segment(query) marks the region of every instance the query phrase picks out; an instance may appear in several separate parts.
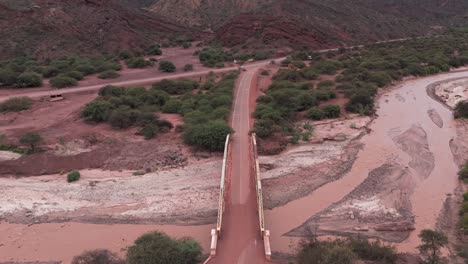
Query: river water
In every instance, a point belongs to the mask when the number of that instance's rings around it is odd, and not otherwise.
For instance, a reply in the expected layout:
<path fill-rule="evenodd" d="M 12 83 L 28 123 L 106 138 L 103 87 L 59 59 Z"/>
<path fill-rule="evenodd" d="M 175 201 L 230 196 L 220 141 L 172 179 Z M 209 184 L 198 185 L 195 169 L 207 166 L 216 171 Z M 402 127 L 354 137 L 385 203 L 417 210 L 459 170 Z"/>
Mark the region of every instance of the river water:
<path fill-rule="evenodd" d="M 288 232 L 304 223 L 311 217 L 337 203 L 362 183 L 368 176 L 369 172 L 387 163 L 396 163 L 409 170 L 412 176 L 415 185 L 410 198 L 416 228 L 405 241 L 396 244 L 397 249 L 403 252 L 416 252 L 416 248 L 420 241 L 417 236 L 420 230 L 427 228 L 434 228 L 438 217 L 448 193 L 452 193 L 458 184 L 457 176 L 458 168 L 455 163 L 449 145 L 449 141 L 456 136 L 456 129 L 451 111 L 439 102 L 431 98 L 426 91 L 427 86 L 433 83 L 453 78 L 468 77 L 468 72 L 454 72 L 406 81 L 390 89 L 378 98 L 377 117 L 370 126 L 372 132 L 362 138 L 363 147 L 350 171 L 339 180 L 325 185 L 304 198 L 293 201 L 283 206 L 265 212 L 267 228 L 271 230 L 271 243 L 273 251 L 291 252 L 298 239 L 284 236 Z M 421 136 L 409 142 L 416 142 L 425 137 L 428 150 L 422 151 L 410 145 L 403 148 L 394 142 L 396 136 L 404 134 L 406 130 L 412 135 Z M 438 114 L 438 122 L 434 122 L 427 112 Z M 439 128 L 441 120 L 444 125 Z"/>

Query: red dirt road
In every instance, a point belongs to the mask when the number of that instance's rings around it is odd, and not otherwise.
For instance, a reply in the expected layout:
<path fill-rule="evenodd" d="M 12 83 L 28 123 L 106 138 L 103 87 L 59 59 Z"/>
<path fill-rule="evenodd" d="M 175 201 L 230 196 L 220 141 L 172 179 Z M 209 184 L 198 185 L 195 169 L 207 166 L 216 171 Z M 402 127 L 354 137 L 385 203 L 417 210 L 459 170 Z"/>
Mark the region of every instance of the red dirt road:
<path fill-rule="evenodd" d="M 257 211 L 256 196 L 254 177 L 252 174 L 252 163 L 250 149 L 250 106 L 249 108 L 252 81 L 258 68 L 251 68 L 246 72 L 242 73 L 237 86 L 232 117 L 232 127 L 236 132 L 232 139 L 232 175 L 229 188 L 225 214 L 221 237 L 218 243 L 217 256 L 208 263 L 227 264 L 257 264 L 266 263 L 264 252 L 263 240 L 260 235 L 259 223 Z"/>
<path fill-rule="evenodd" d="M 237 65 L 236 67 L 228 67 L 219 69 L 201 70 L 196 70 L 192 72 L 179 73 L 175 73 L 169 74 L 162 76 L 158 76 L 147 78 L 139 78 L 116 82 L 101 83 L 101 84 L 85 86 L 79 86 L 72 88 L 63 89 L 57 90 L 44 90 L 40 88 L 42 90 L 33 91 L 19 94 L 13 91 L 11 95 L 0 96 L 0 102 L 5 101 L 13 97 L 22 96 L 26 96 L 32 98 L 38 98 L 48 96 L 52 94 L 68 94 L 84 92 L 91 92 L 96 91 L 106 85 L 125 86 L 131 86 L 152 84 L 156 82 L 160 81 L 164 79 L 170 79 L 185 78 L 204 75 L 208 74 L 210 72 L 218 73 L 223 72 L 233 71 L 238 69 Z M 248 64 L 243 66 L 244 68 L 249 69 L 260 67 L 268 64 L 271 61 L 260 61 Z M 283 58 L 275 60 L 278 61 L 282 60 Z"/>

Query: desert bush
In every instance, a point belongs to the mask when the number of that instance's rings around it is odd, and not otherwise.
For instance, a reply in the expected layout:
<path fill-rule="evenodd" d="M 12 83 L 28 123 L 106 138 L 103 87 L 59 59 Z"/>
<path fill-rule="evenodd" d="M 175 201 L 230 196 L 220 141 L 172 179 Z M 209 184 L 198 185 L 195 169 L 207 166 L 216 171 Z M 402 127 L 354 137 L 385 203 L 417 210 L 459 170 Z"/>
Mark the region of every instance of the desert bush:
<path fill-rule="evenodd" d="M 325 117 L 328 118 L 337 118 L 339 117 L 341 113 L 341 109 L 339 105 L 328 105 L 322 108 Z"/>
<path fill-rule="evenodd" d="M 176 67 L 172 62 L 168 61 L 161 61 L 159 64 L 159 70 L 163 72 L 174 72 L 176 71 Z"/>
<path fill-rule="evenodd" d="M 134 125 L 138 119 L 141 114 L 141 112 L 137 110 L 133 109 L 132 110 L 129 106 L 125 105 L 113 110 L 110 114 L 108 120 L 111 126 L 115 128 L 122 129 L 128 128 Z"/>
<path fill-rule="evenodd" d="M 102 249 L 98 250 L 87 251 L 79 255 L 74 257 L 71 264 L 125 264 L 125 261 L 121 259 L 115 254 L 107 250 Z"/>
<path fill-rule="evenodd" d="M 9 99 L 2 103 L 0 103 L 0 112 L 18 112 L 29 109 L 30 108 L 32 104 L 32 100 L 28 97 L 15 97 L 10 99 Z"/>
<path fill-rule="evenodd" d="M 181 79 L 179 80 L 163 80 L 154 84 L 153 83 L 152 89 L 156 90 L 160 90 L 166 92 L 171 95 L 181 95 L 194 90 L 195 89 L 199 86 L 198 82 L 186 79 Z"/>
<path fill-rule="evenodd" d="M 215 120 L 213 121 L 208 121 L 207 123 L 197 124 L 192 124 L 186 127 L 183 134 L 183 138 L 186 143 L 191 145 L 205 149 L 211 151 L 220 151 L 224 150 L 224 145 L 227 135 L 233 132 L 226 122 L 222 120 Z"/>
<path fill-rule="evenodd" d="M 152 65 L 152 62 L 141 57 L 135 57 L 137 58 L 132 58 L 128 59 L 125 61 L 128 67 L 131 68 L 145 68 Z"/>
<path fill-rule="evenodd" d="M 194 67 L 193 68 L 193 64 L 186 64 L 184 67 L 184 71 L 186 72 L 190 71 L 193 71 Z"/>
<path fill-rule="evenodd" d="M 347 104 L 346 107 L 346 111 L 350 112 L 357 113 L 364 115 L 368 115 L 372 113 L 374 105 L 373 99 L 368 93 L 364 92 L 360 92 L 352 96 L 350 100 Z"/>
<path fill-rule="evenodd" d="M 158 56 L 162 55 L 163 54 L 161 49 L 159 45 L 152 45 L 146 52 L 147 55 Z"/>
<path fill-rule="evenodd" d="M 317 86 L 318 89 L 324 89 L 331 88 L 335 86 L 335 82 L 330 80 L 326 80 L 328 81 L 323 81 L 318 83 Z"/>
<path fill-rule="evenodd" d="M 267 70 L 263 70 L 263 72 L 262 70 L 260 74 L 264 76 L 266 76 L 270 75 L 270 72 Z"/>
<path fill-rule="evenodd" d="M 52 86 L 52 87 L 59 88 L 71 87 L 76 85 L 77 84 L 77 80 L 73 78 L 68 77 L 64 75 L 59 75 L 55 77 L 51 79 L 50 78 L 50 82 Z"/>
<path fill-rule="evenodd" d="M 24 72 L 17 77 L 16 81 L 16 85 L 21 88 L 39 87 L 42 86 L 42 76 L 36 73 L 32 72 Z"/>
<path fill-rule="evenodd" d="M 88 103 L 85 107 L 81 112 L 81 116 L 85 118 L 87 121 L 98 122 L 102 122 L 107 121 L 112 110 L 112 104 L 106 101 L 102 100 L 95 100 L 95 101 Z"/>
<path fill-rule="evenodd" d="M 306 116 L 311 119 L 314 120 L 321 120 L 325 118 L 325 114 L 323 110 L 319 108 L 311 108 L 311 109 L 307 111 Z"/>
<path fill-rule="evenodd" d="M 162 109 L 163 112 L 166 113 L 179 113 L 181 109 L 182 103 L 180 100 L 175 99 L 171 99 L 166 103 Z"/>
<path fill-rule="evenodd" d="M 114 70 L 108 70 L 103 72 L 98 75 L 98 78 L 103 79 L 114 79 L 120 77 L 120 74 Z"/>
<path fill-rule="evenodd" d="M 21 144 L 29 146 L 29 152 L 31 153 L 35 153 L 38 149 L 37 150 L 37 145 L 43 140 L 41 136 L 37 133 L 33 132 L 29 132 L 21 136 L 20 141 Z"/>
<path fill-rule="evenodd" d="M 119 57 L 121 60 L 125 60 L 129 59 L 133 57 L 133 55 L 130 51 L 126 50 L 124 51 L 123 51 L 119 53 Z"/>
<path fill-rule="evenodd" d="M 355 239 L 319 241 L 313 238 L 302 242 L 299 247 L 298 260 L 298 264 L 331 264 L 354 263 L 358 260 L 366 262 L 369 261 L 373 263 L 392 264 L 396 263 L 398 258 L 397 253 L 394 247 L 384 245 L 378 241 L 373 242 L 363 239 Z"/>
<path fill-rule="evenodd" d="M 146 264 L 150 263 L 155 264 L 195 264 L 199 263 L 202 252 L 201 246 L 194 240 L 189 238 L 184 238 L 177 240 L 171 238 L 165 234 L 160 232 L 151 232 L 140 237 L 135 241 L 134 245 L 129 247 L 127 253 L 127 260 L 128 264 Z"/>
<path fill-rule="evenodd" d="M 458 174 L 460 179 L 466 181 L 468 180 L 468 161 L 462 168 L 459 172 Z"/>
<path fill-rule="evenodd" d="M 144 124 L 141 129 L 138 133 L 138 135 L 145 136 L 143 137 L 147 140 L 149 140 L 155 137 L 159 133 L 160 129 L 157 124 L 153 123 L 146 123 L 148 124 Z"/>
<path fill-rule="evenodd" d="M 0 86 L 10 86 L 14 85 L 17 82 L 18 74 L 10 69 L 0 69 Z"/>
<path fill-rule="evenodd" d="M 64 73 L 64 76 L 71 78 L 72 78 L 78 81 L 83 79 L 83 73 L 82 73 L 79 71 L 72 71 Z"/>
<path fill-rule="evenodd" d="M 81 176 L 79 172 L 78 171 L 74 171 L 70 173 L 67 176 L 67 182 L 70 183 L 74 182 L 79 180 Z"/>
<path fill-rule="evenodd" d="M 468 101 L 462 101 L 457 104 L 454 110 L 454 117 L 457 118 L 468 118 Z"/>

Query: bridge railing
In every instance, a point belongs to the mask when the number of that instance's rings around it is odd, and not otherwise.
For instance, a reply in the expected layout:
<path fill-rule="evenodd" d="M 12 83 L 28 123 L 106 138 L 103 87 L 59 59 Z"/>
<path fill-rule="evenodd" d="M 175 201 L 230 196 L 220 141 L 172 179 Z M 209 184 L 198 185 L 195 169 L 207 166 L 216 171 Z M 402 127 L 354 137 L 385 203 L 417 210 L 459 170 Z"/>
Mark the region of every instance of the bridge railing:
<path fill-rule="evenodd" d="M 253 158 L 253 165 L 255 181 L 256 185 L 257 205 L 258 216 L 259 220 L 260 234 L 264 241 L 265 255 L 267 259 L 271 259 L 271 250 L 269 238 L 271 232 L 265 228 L 264 210 L 263 201 L 263 193 L 260 172 L 260 167 L 259 163 L 257 145 L 256 139 L 256 135 L 254 132 L 251 137 L 252 152 Z"/>
<path fill-rule="evenodd" d="M 224 152 L 221 175 L 219 192 L 218 205 L 218 211 L 216 228 L 211 231 L 212 240 L 211 241 L 211 254 L 212 256 L 216 255 L 217 241 L 221 235 L 223 219 L 225 208 L 226 192 L 226 188 L 227 184 L 226 183 L 228 179 L 228 166 L 230 151 L 230 134 L 226 138 Z"/>

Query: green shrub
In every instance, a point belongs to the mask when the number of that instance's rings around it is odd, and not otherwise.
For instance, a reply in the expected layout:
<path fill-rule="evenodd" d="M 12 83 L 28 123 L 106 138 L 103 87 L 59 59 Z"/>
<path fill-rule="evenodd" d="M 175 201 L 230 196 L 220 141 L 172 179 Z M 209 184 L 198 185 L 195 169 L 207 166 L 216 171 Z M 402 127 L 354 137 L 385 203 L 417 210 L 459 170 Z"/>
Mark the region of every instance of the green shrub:
<path fill-rule="evenodd" d="M 172 95 L 181 95 L 186 93 L 192 91 L 197 88 L 199 84 L 195 81 L 185 79 L 175 80 L 166 80 L 166 79 L 154 84 L 153 84 L 152 88 L 155 90 L 160 90 Z"/>
<path fill-rule="evenodd" d="M 339 117 L 341 113 L 341 109 L 339 105 L 328 105 L 322 108 L 325 117 L 328 118 L 337 118 Z"/>
<path fill-rule="evenodd" d="M 175 99 L 171 99 L 166 103 L 162 109 L 163 112 L 166 113 L 180 113 L 181 108 L 182 106 L 182 102 L 179 100 Z"/>
<path fill-rule="evenodd" d="M 263 72 L 262 70 L 260 74 L 264 76 L 267 76 L 271 73 L 269 71 L 265 70 L 263 70 Z"/>
<path fill-rule="evenodd" d="M 224 149 L 224 145 L 227 135 L 232 133 L 233 131 L 227 124 L 227 123 L 221 120 L 217 120 L 213 121 L 210 121 L 206 123 L 197 124 L 193 124 L 185 128 L 183 135 L 183 138 L 186 143 L 192 145 L 211 151 L 221 151 Z"/>
<path fill-rule="evenodd" d="M 108 120 L 112 127 L 119 129 L 123 129 L 128 128 L 134 125 L 137 121 L 141 113 L 140 111 L 132 109 L 126 105 L 113 110 L 110 114 Z"/>
<path fill-rule="evenodd" d="M 121 60 L 125 60 L 129 59 L 133 57 L 133 55 L 130 51 L 126 50 L 127 51 L 123 51 L 119 53 L 119 57 Z"/>
<path fill-rule="evenodd" d="M 41 136 L 37 133 L 33 132 L 29 132 L 21 136 L 20 141 L 21 144 L 29 146 L 30 150 L 30 153 L 35 153 L 37 150 L 37 145 L 43 140 Z"/>
<path fill-rule="evenodd" d="M 352 96 L 350 100 L 347 104 L 346 107 L 346 111 L 355 113 L 359 113 L 363 115 L 368 115 L 372 113 L 374 105 L 373 98 L 367 93 L 362 93 L 362 92 L 356 94 Z"/>
<path fill-rule="evenodd" d="M 98 122 L 102 122 L 107 121 L 111 112 L 112 108 L 112 104 L 106 101 L 100 100 L 95 100 L 95 101 L 88 103 L 82 111 L 80 116 L 84 117 L 87 121 Z"/>
<path fill-rule="evenodd" d="M 188 238 L 183 238 L 176 241 L 165 234 L 160 232 L 151 232 L 140 237 L 135 241 L 134 245 L 129 247 L 127 253 L 127 260 L 128 264 L 146 264 L 150 263 L 155 264 L 198 264 L 201 260 L 202 248 L 195 240 Z"/>
<path fill-rule="evenodd" d="M 463 195 L 464 201 L 468 201 L 468 192 L 465 192 Z"/>
<path fill-rule="evenodd" d="M 307 111 L 306 116 L 311 119 L 314 120 L 321 120 L 325 118 L 325 114 L 323 110 L 319 108 L 311 108 L 311 109 Z"/>
<path fill-rule="evenodd" d="M 176 67 L 172 62 L 168 61 L 161 61 L 159 64 L 159 70 L 163 72 L 174 72 L 176 71 Z"/>
<path fill-rule="evenodd" d="M 70 183 L 74 182 L 79 180 L 81 176 L 79 172 L 78 171 L 74 171 L 70 173 L 67 176 L 67 182 Z"/>
<path fill-rule="evenodd" d="M 158 56 L 162 55 L 163 54 L 161 49 L 159 45 L 154 45 L 150 47 L 146 52 L 147 55 Z"/>
<path fill-rule="evenodd" d="M 0 103 L 0 112 L 19 112 L 24 110 L 31 109 L 30 108 L 32 104 L 32 100 L 28 97 L 16 97 L 9 99 L 2 103 Z"/>
<path fill-rule="evenodd" d="M 149 140 L 153 138 L 157 135 L 160 130 L 160 129 L 156 124 L 152 123 L 147 123 L 149 124 L 145 124 L 138 133 L 138 135 L 145 136 L 143 137 L 147 140 Z"/>
<path fill-rule="evenodd" d="M 468 180 L 468 161 L 459 172 L 458 174 L 460 179 L 465 181 Z"/>
<path fill-rule="evenodd" d="M 103 79 L 114 79 L 120 77 L 120 74 L 114 70 L 108 70 L 103 72 L 98 75 L 98 78 Z"/>
<path fill-rule="evenodd" d="M 14 85 L 17 82 L 18 74 L 10 69 L 0 69 L 0 86 L 10 86 Z"/>
<path fill-rule="evenodd" d="M 59 88 L 71 87 L 76 85 L 77 84 L 77 80 L 66 76 L 64 75 L 59 75 L 55 77 L 51 79 L 50 78 L 50 82 L 52 86 L 52 87 Z"/>
<path fill-rule="evenodd" d="M 457 118 L 468 118 L 468 101 L 462 101 L 457 104 L 454 110 L 454 117 Z"/>
<path fill-rule="evenodd" d="M 323 81 L 318 83 L 317 86 L 318 89 L 322 89 L 331 88 L 335 86 L 335 82 L 330 80 L 326 80 L 328 81 Z"/>
<path fill-rule="evenodd" d="M 125 264 L 125 261 L 121 260 L 117 255 L 107 250 L 100 250 L 102 249 L 98 250 L 87 251 L 83 253 L 78 256 L 75 256 L 72 261 L 71 264 Z"/>
<path fill-rule="evenodd" d="M 64 76 L 71 78 L 72 78 L 78 81 L 83 79 L 83 73 L 82 73 L 79 71 L 71 71 L 64 74 Z"/>
<path fill-rule="evenodd" d="M 84 74 L 85 75 L 90 75 L 95 73 L 96 72 L 96 68 L 89 64 L 83 64 L 81 65 L 77 65 L 75 69 L 80 72 Z M 48 76 L 51 77 L 55 76 L 58 74 L 56 74 L 52 76 Z M 45 77 L 47 77 L 46 75 Z"/>
<path fill-rule="evenodd" d="M 39 87 L 42 86 L 42 76 L 36 73 L 32 72 L 25 72 L 21 74 L 20 74 L 17 79 L 16 81 L 16 85 L 21 88 Z"/>
<path fill-rule="evenodd" d="M 126 63 L 129 68 L 145 68 L 152 65 L 152 62 L 144 59 L 145 58 L 139 57 L 135 57 L 137 58 L 131 58 L 126 60 Z"/>
<path fill-rule="evenodd" d="M 194 67 L 193 68 L 193 64 L 186 64 L 184 67 L 184 71 L 186 72 L 190 71 L 193 71 Z"/>

